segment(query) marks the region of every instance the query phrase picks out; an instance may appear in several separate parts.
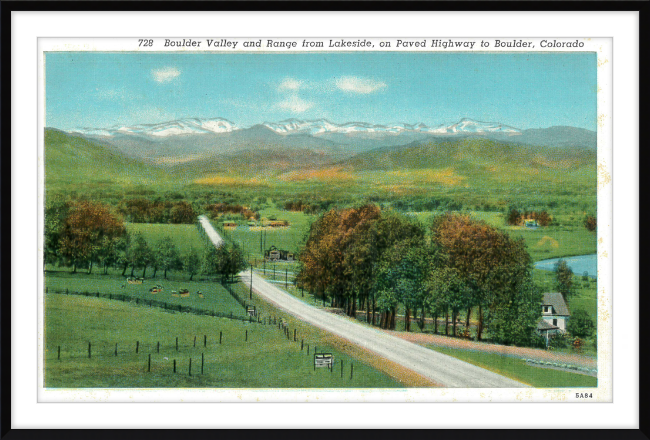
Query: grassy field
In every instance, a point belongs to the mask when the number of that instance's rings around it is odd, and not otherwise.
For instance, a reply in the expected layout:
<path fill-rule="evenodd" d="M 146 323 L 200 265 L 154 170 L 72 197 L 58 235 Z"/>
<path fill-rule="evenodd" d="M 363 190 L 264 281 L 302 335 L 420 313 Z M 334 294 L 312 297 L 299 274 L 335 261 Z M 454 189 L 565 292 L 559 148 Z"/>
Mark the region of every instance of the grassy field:
<path fill-rule="evenodd" d="M 436 347 L 429 347 L 439 352 L 452 356 L 472 364 L 506 376 L 538 388 L 584 387 L 597 387 L 597 378 L 585 375 L 550 369 L 535 367 L 526 364 L 524 360 L 508 357 L 497 354 L 484 353 L 475 351 Z"/>
<path fill-rule="evenodd" d="M 125 223 L 128 233 L 135 234 L 140 233 L 152 247 L 161 239 L 167 237 L 171 237 L 177 247 L 182 254 L 188 251 L 192 248 L 200 252 L 205 248 L 206 242 L 199 233 L 196 225 L 184 224 L 155 224 L 133 223 Z"/>
<path fill-rule="evenodd" d="M 102 275 L 79 273 L 59 272 L 47 271 L 45 278 L 45 286 L 50 289 L 59 290 L 67 290 L 79 292 L 95 292 L 127 295 L 133 298 L 162 301 L 172 305 L 181 305 L 197 308 L 204 310 L 228 314 L 232 312 L 234 316 L 245 316 L 245 310 L 228 292 L 221 284 L 215 282 L 199 281 L 189 281 L 179 278 L 172 278 L 166 281 L 160 277 L 153 279 L 148 279 L 141 285 L 126 284 L 124 278 L 118 275 Z M 172 290 L 177 292 L 182 289 L 189 289 L 191 294 L 189 298 L 173 297 Z M 163 291 L 155 294 L 150 293 L 149 289 L 155 285 L 163 285 Z M 205 298 L 200 298 L 196 295 L 196 291 L 201 291 Z"/>
<path fill-rule="evenodd" d="M 272 246 L 295 253 L 299 252 L 303 246 L 311 224 L 317 217 L 299 212 L 292 212 L 273 207 L 263 209 L 259 211 L 261 218 L 264 219 L 274 218 L 278 220 L 288 220 L 291 226 L 284 228 L 264 228 L 266 236 L 266 250 Z M 241 245 L 247 257 L 251 260 L 258 259 L 262 259 L 264 255 L 260 251 L 260 239 L 263 233 L 260 227 L 254 227 L 250 228 L 245 225 L 233 229 L 229 228 L 224 230 L 224 235 L 229 239 Z M 221 221 L 214 219 L 213 223 L 216 227 Z"/>
<path fill-rule="evenodd" d="M 283 332 L 273 325 L 251 324 L 183 313 L 170 313 L 103 299 L 47 294 L 45 304 L 45 387 L 81 388 L 86 387 L 154 388 L 176 387 L 191 388 L 367 388 L 386 388 L 401 387 L 400 383 L 359 360 L 338 351 L 324 341 L 309 338 L 310 334 L 299 331 L 299 337 L 312 346 L 310 354 L 297 343 L 287 339 Z M 334 370 L 313 369 L 313 348 L 316 344 L 320 351 L 332 352 L 335 359 Z M 354 363 L 354 376 L 350 379 L 350 364 Z M 88 342 L 90 342 L 92 357 L 88 359 Z M 178 370 L 172 372 L 174 359 Z M 344 373 L 341 378 L 341 359 L 343 363 Z M 147 364 L 151 354 L 151 372 Z M 62 347 L 59 361 L 57 347 Z M 175 346 L 177 336 L 179 341 L 178 352 Z M 119 356 L 114 356 L 116 343 Z M 203 375 L 200 369 L 203 354 Z M 219 345 L 219 333 L 224 337 Z M 204 335 L 208 341 L 204 348 Z M 135 342 L 139 342 L 137 355 Z M 190 358 L 193 366 L 190 375 Z M 156 350 L 160 341 L 160 353 Z"/>

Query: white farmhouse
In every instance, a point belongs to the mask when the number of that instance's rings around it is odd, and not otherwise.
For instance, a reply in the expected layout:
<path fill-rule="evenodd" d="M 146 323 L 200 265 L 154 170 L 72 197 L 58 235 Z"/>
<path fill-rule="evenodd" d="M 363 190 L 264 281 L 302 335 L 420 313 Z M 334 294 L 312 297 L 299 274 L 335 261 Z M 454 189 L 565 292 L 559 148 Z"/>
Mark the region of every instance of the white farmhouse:
<path fill-rule="evenodd" d="M 548 340 L 550 336 L 559 332 L 564 334 L 566 331 L 570 313 L 562 294 L 558 292 L 543 293 L 542 308 L 542 316 L 538 324 L 538 331 Z"/>

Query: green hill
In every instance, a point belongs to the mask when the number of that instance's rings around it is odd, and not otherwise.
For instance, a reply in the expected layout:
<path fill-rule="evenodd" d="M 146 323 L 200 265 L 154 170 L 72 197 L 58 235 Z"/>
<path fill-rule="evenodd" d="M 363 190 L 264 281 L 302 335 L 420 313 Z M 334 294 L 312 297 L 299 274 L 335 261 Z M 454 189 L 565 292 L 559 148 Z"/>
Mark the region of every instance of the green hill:
<path fill-rule="evenodd" d="M 142 184 L 147 184 L 166 179 L 166 174 L 163 169 L 126 156 L 114 149 L 80 137 L 70 135 L 55 129 L 45 129 L 45 182 L 47 188 L 55 187 L 108 185 L 113 184 L 121 185 Z"/>

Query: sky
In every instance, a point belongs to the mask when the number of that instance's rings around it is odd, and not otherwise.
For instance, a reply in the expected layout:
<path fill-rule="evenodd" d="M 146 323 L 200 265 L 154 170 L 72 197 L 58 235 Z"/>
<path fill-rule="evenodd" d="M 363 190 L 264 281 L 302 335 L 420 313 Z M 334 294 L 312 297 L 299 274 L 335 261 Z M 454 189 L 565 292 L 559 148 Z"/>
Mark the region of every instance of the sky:
<path fill-rule="evenodd" d="M 158 123 L 189 117 L 208 118 L 222 117 L 242 126 L 295 118 L 306 120 L 324 118 L 336 123 L 360 121 L 377 124 L 396 123 L 424 123 L 430 126 L 454 123 L 465 117 L 480 121 L 500 123 L 522 129 L 564 125 L 596 130 L 597 118 L 596 53 L 426 53 L 398 52 L 296 53 L 288 54 L 266 53 L 149 53 L 51 52 L 46 54 L 46 126 L 65 130 L 84 127 L 102 128 L 147 123 Z"/>

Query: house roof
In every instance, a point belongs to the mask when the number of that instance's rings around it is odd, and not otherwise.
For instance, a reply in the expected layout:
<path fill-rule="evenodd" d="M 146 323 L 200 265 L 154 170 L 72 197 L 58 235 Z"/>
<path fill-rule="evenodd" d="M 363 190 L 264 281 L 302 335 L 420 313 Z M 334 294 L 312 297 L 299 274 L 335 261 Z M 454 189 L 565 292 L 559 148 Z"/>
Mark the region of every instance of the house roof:
<path fill-rule="evenodd" d="M 537 329 L 541 331 L 545 331 L 550 330 L 559 329 L 559 327 L 553 325 L 541 318 L 537 325 Z"/>
<path fill-rule="evenodd" d="M 542 305 L 548 305 L 553 306 L 556 315 L 566 316 L 570 316 L 570 312 L 565 302 L 562 294 L 558 292 L 549 292 L 543 294 L 543 298 Z"/>

